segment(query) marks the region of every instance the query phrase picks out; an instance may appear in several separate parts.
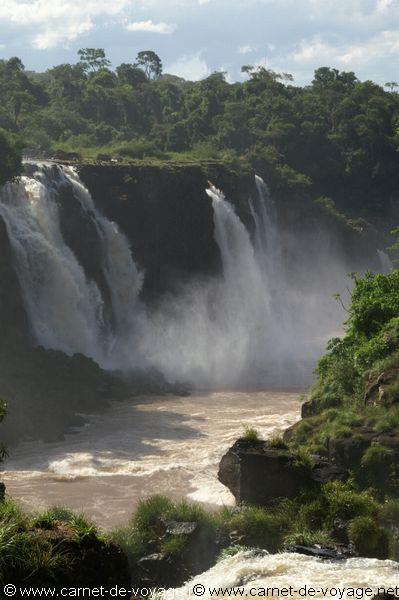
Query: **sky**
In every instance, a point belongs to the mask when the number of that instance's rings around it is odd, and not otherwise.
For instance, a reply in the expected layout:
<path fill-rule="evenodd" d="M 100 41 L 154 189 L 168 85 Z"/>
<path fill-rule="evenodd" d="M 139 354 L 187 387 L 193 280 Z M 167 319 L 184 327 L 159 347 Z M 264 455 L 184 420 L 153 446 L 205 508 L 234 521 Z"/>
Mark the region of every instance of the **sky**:
<path fill-rule="evenodd" d="M 134 62 L 138 51 L 150 49 L 158 53 L 164 63 L 164 71 L 192 80 L 198 80 L 215 71 L 226 71 L 229 82 L 242 80 L 241 65 L 261 65 L 279 72 L 291 73 L 297 85 L 310 84 L 315 67 L 328 66 L 356 73 L 360 79 L 371 79 L 381 84 L 390 81 L 399 81 L 399 0 L 0 0 L 0 58 L 21 57 L 27 69 L 41 71 L 60 63 L 77 62 L 77 49 L 84 47 L 103 47 L 114 67 L 123 62 Z"/>

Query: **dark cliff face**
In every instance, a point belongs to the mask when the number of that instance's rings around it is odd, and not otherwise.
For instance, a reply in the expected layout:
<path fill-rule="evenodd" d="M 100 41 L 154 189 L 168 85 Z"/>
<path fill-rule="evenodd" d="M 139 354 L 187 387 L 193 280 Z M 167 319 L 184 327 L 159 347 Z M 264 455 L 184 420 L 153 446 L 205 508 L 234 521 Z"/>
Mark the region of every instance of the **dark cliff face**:
<path fill-rule="evenodd" d="M 25 310 L 20 286 L 14 264 L 7 228 L 4 220 L 0 217 L 0 349 L 13 352 L 29 344 L 30 336 L 28 320 Z"/>
<path fill-rule="evenodd" d="M 135 261 L 145 272 L 143 295 L 146 300 L 155 300 L 165 292 L 174 292 L 177 286 L 191 278 L 219 274 L 221 269 L 220 253 L 214 238 L 214 229 L 212 203 L 205 191 L 210 181 L 224 193 L 250 232 L 255 228 L 247 199 L 257 194 L 254 173 L 249 171 L 237 173 L 218 163 L 205 163 L 196 165 L 151 165 L 85 164 L 78 167 L 80 177 L 91 193 L 98 208 L 111 220 L 118 224 L 129 240 Z M 310 255 L 318 255 L 320 262 L 327 256 L 336 256 L 347 265 L 348 272 L 380 268 L 375 249 L 387 247 L 386 238 L 365 224 L 363 231 L 351 226 L 349 222 L 306 197 L 301 198 L 290 195 L 286 197 L 275 197 L 276 210 L 286 263 L 294 278 L 301 277 L 303 262 L 308 260 Z"/>
<path fill-rule="evenodd" d="M 209 186 L 208 181 L 221 188 L 229 199 L 239 208 L 254 190 L 254 178 L 248 173 L 237 175 L 223 167 L 210 164 L 206 166 L 167 166 L 83 165 L 78 168 L 79 175 L 91 193 L 97 206 L 108 218 L 116 223 L 129 239 L 134 257 L 140 268 L 145 270 L 144 296 L 150 300 L 167 291 L 173 291 L 177 285 L 193 277 L 212 275 L 220 272 L 221 266 L 220 254 L 214 238 L 212 203 L 205 190 Z"/>

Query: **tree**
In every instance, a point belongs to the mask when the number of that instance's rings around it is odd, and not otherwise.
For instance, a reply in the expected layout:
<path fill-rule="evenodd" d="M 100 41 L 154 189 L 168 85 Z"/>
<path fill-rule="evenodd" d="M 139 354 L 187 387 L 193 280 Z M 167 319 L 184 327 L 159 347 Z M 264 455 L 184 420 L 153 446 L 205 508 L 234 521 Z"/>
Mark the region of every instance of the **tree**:
<path fill-rule="evenodd" d="M 398 83 L 394 81 L 390 81 L 390 82 L 385 83 L 385 87 L 387 87 L 390 91 L 392 94 L 395 90 L 395 89 L 399 87 L 399 85 Z"/>
<path fill-rule="evenodd" d="M 94 72 L 107 67 L 111 65 L 110 61 L 106 57 L 104 49 L 96 48 L 86 48 L 78 50 L 78 54 L 81 62 L 85 71 L 90 71 Z"/>
<path fill-rule="evenodd" d="M 162 73 L 162 62 L 158 55 L 154 51 L 149 50 L 139 52 L 136 58 L 137 65 L 143 69 L 146 75 L 150 79 L 156 79 L 160 77 Z"/>
<path fill-rule="evenodd" d="M 22 157 L 21 159 L 22 148 L 21 143 L 16 138 L 2 130 L 0 130 L 0 186 L 20 175 L 22 171 Z M 2 413 L 3 407 L 0 399 L 0 422 L 4 413 Z"/>
<path fill-rule="evenodd" d="M 81 97 L 86 77 L 83 66 L 82 64 L 73 65 L 69 64 L 61 64 L 51 69 L 49 72 L 51 76 L 51 80 L 50 87 L 52 95 L 69 102 L 75 102 Z"/>
<path fill-rule="evenodd" d="M 117 75 L 119 80 L 121 84 L 130 86 L 134 87 L 140 85 L 146 81 L 146 76 L 142 69 L 135 65 L 127 63 L 123 63 L 116 68 Z"/>

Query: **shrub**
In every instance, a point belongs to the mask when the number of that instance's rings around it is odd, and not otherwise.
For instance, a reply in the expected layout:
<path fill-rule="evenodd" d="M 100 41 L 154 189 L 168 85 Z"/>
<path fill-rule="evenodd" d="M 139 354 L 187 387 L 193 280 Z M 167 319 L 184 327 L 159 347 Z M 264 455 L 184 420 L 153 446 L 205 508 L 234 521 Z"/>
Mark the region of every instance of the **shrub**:
<path fill-rule="evenodd" d="M 296 529 L 289 533 L 284 539 L 284 544 L 287 546 L 296 545 L 309 546 L 313 546 L 317 544 L 322 545 L 330 541 L 330 537 L 325 531 L 319 530 L 313 531 L 306 529 Z"/>
<path fill-rule="evenodd" d="M 244 433 L 242 437 L 245 441 L 254 443 L 258 443 L 262 441 L 258 432 L 255 428 L 249 426 L 245 426 Z"/>
<path fill-rule="evenodd" d="M 269 444 L 272 448 L 281 449 L 285 450 L 288 449 L 288 445 L 281 436 L 275 436 L 270 439 Z"/>
<path fill-rule="evenodd" d="M 151 157 L 152 156 L 163 156 L 158 147 L 152 142 L 143 138 L 139 138 L 121 144 L 115 148 L 116 153 L 120 158 L 142 159 L 147 156 Z"/>
<path fill-rule="evenodd" d="M 238 510 L 224 509 L 219 516 L 219 528 L 227 533 L 234 531 L 238 538 L 242 538 L 242 541 L 245 545 L 258 547 L 273 551 L 277 550 L 282 540 L 283 535 L 289 527 L 289 523 L 281 513 L 272 511 L 267 509 L 253 506 L 245 506 Z"/>
<path fill-rule="evenodd" d="M 123 548 L 133 570 L 138 559 L 146 554 L 154 552 L 164 552 L 175 557 L 182 555 L 187 540 L 185 536 L 175 535 L 165 535 L 165 523 L 169 521 L 192 522 L 198 523 L 204 538 L 213 538 L 215 534 L 215 522 L 213 516 L 208 514 L 200 505 L 183 501 L 177 504 L 163 495 L 154 495 L 140 502 L 128 526 L 114 531 L 108 536 Z"/>
<path fill-rule="evenodd" d="M 391 499 L 382 504 L 379 510 L 379 519 L 381 523 L 385 526 L 396 528 L 399 527 L 399 499 Z"/>
<path fill-rule="evenodd" d="M 32 522 L 32 528 L 45 529 L 51 530 L 57 526 L 57 523 L 64 523 L 71 524 L 76 517 L 73 512 L 69 509 L 65 507 L 52 507 L 46 511 L 37 515 L 33 517 Z"/>
<path fill-rule="evenodd" d="M 327 510 L 326 502 L 323 496 L 322 496 L 308 502 L 302 503 L 297 514 L 297 519 L 300 525 L 305 529 L 318 529 L 322 527 L 326 516 Z"/>
<path fill-rule="evenodd" d="M 361 466 L 365 473 L 366 478 L 371 485 L 381 489 L 386 488 L 390 488 L 391 484 L 390 480 L 393 475 L 393 470 L 395 458 L 394 452 L 379 443 L 373 443 L 365 452 L 361 460 Z"/>
<path fill-rule="evenodd" d="M 375 429 L 377 433 L 387 433 L 399 428 L 399 411 L 390 412 L 378 420 L 375 425 Z"/>
<path fill-rule="evenodd" d="M 180 556 L 183 554 L 187 541 L 187 539 L 183 536 L 176 535 L 165 538 L 161 541 L 160 548 L 161 552 L 171 556 Z"/>
<path fill-rule="evenodd" d="M 166 516 L 174 507 L 173 502 L 165 496 L 159 495 L 154 495 L 140 502 L 132 519 L 131 524 L 135 530 L 151 534 L 153 527 L 159 523 L 159 519 Z"/>
<path fill-rule="evenodd" d="M 350 522 L 348 530 L 349 538 L 354 545 L 357 551 L 360 555 L 373 558 L 386 559 L 389 554 L 389 535 L 374 519 L 368 516 L 360 516 L 355 518 Z"/>
<path fill-rule="evenodd" d="M 326 520 L 331 526 L 335 518 L 339 518 L 347 521 L 358 516 L 371 516 L 377 513 L 378 504 L 367 491 L 360 492 L 356 491 L 350 483 L 345 483 L 334 481 L 324 485 L 322 490 L 327 503 Z"/>

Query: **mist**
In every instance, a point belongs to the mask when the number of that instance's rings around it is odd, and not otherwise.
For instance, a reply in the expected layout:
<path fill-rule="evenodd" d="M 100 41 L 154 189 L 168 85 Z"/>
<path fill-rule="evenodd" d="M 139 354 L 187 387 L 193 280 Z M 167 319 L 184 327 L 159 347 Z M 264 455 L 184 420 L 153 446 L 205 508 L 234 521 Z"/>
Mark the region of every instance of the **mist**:
<path fill-rule="evenodd" d="M 256 192 L 247 202 L 253 225 L 250 233 L 221 191 L 211 185 L 207 191 L 213 210 L 214 238 L 221 256 L 222 272 L 218 275 L 195 279 L 160 299 L 155 306 L 146 307 L 140 295 L 146 274 L 137 267 L 128 242 L 117 226 L 99 213 L 89 193 L 73 169 L 68 167 L 38 165 L 21 182 L 7 185 L 0 198 L 0 212 L 7 225 L 22 293 L 31 328 L 34 343 L 70 354 L 80 352 L 92 358 L 105 369 L 125 371 L 156 369 L 170 382 L 183 382 L 201 389 L 287 387 L 302 386 L 308 384 L 317 359 L 329 338 L 339 333 L 346 315 L 342 305 L 333 296 L 339 292 L 344 300 L 350 291 L 346 260 L 329 232 L 319 228 L 311 238 L 283 228 L 267 185 L 256 176 Z M 68 211 L 75 201 L 79 224 L 85 224 L 78 244 L 67 231 L 59 189 L 68 189 Z M 96 268 L 87 263 L 88 250 L 93 255 L 93 243 L 98 251 Z M 84 237 L 89 237 L 88 246 L 84 247 Z"/>

